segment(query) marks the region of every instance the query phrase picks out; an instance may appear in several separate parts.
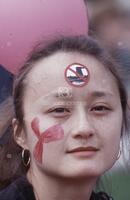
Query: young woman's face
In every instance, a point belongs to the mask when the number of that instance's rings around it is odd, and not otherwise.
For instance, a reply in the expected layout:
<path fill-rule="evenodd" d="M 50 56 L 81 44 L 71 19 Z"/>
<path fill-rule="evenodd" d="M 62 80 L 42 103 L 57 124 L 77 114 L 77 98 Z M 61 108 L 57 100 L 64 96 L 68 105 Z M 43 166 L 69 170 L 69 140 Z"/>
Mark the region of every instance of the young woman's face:
<path fill-rule="evenodd" d="M 69 53 L 59 52 L 37 63 L 36 64 L 28 76 L 26 83 L 27 85 L 24 98 L 24 113 L 27 138 L 26 142 L 31 153 L 31 167 L 39 165 L 38 166 L 42 168 L 43 172 L 50 175 L 66 177 L 98 177 L 107 170 L 112 167 L 118 156 L 121 133 L 122 121 L 122 110 L 118 88 L 115 80 L 111 73 L 105 69 L 103 65 L 93 57 L 84 55 L 77 53 Z M 68 66 L 75 63 L 78 63 L 86 67 L 89 72 L 89 79 L 87 80 L 87 84 L 81 87 L 70 85 L 65 78 L 65 71 Z"/>

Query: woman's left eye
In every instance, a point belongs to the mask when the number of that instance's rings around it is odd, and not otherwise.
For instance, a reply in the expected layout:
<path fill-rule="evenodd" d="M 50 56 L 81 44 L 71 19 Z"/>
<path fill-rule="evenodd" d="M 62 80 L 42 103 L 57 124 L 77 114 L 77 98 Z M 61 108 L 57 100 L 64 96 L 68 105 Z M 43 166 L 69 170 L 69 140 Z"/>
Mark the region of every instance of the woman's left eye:
<path fill-rule="evenodd" d="M 110 108 L 107 108 L 109 107 L 102 105 L 98 105 L 100 106 L 96 106 L 92 108 L 91 107 L 91 111 L 94 111 L 98 113 L 99 112 L 105 112 L 110 110 Z"/>

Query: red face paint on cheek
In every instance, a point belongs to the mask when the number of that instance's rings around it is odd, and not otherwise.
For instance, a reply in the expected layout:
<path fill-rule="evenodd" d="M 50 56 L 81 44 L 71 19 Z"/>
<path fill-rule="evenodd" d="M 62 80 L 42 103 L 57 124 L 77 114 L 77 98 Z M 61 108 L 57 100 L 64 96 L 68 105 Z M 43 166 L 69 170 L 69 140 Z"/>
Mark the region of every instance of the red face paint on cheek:
<path fill-rule="evenodd" d="M 38 118 L 34 118 L 31 123 L 31 126 L 34 132 L 34 133 L 38 139 L 38 143 L 37 141 L 33 154 L 34 152 L 34 158 L 40 163 L 42 163 L 43 146 L 44 143 L 47 143 L 59 140 L 63 138 L 64 136 L 64 132 L 63 128 L 59 125 L 55 125 L 49 128 L 45 131 L 44 132 L 40 132 L 39 127 L 39 120 Z"/>

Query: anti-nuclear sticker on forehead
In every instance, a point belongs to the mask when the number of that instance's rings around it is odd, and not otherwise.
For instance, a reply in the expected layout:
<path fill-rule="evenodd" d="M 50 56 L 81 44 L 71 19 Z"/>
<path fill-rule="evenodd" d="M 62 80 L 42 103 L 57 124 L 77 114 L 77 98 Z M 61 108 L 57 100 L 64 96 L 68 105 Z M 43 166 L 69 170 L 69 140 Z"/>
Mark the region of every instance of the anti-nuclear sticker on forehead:
<path fill-rule="evenodd" d="M 89 77 L 89 72 L 87 68 L 84 65 L 76 63 L 74 64 L 72 64 L 67 67 L 65 71 L 65 78 L 67 82 L 71 85 L 76 87 L 80 87 L 84 86 L 88 83 Z"/>

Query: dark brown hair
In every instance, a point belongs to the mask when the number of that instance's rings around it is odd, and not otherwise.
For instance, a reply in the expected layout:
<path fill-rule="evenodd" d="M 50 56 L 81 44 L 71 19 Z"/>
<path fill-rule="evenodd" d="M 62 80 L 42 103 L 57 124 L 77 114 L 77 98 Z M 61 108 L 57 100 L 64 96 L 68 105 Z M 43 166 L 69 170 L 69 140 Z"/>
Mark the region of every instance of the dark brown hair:
<path fill-rule="evenodd" d="M 78 52 L 85 55 L 90 55 L 94 57 L 101 62 L 108 71 L 110 71 L 115 78 L 119 90 L 124 120 L 123 123 L 123 130 L 126 130 L 127 126 L 127 98 L 125 89 L 120 79 L 116 70 L 116 63 L 114 63 L 112 59 L 107 53 L 104 49 L 104 48 L 99 45 L 98 42 L 93 39 L 89 37 L 83 36 L 74 36 L 72 37 L 62 37 L 53 41 L 52 41 L 47 45 L 46 46 L 41 42 L 36 46 L 30 54 L 27 60 L 20 70 L 18 74 L 15 79 L 14 83 L 13 100 L 15 117 L 16 117 L 21 127 L 24 126 L 24 122 L 23 101 L 24 93 L 26 89 L 28 86 L 26 81 L 28 76 L 28 75 L 33 67 L 36 67 L 36 63 L 42 59 L 43 59 L 52 55 L 57 52 L 61 51 L 66 52 Z M 20 150 L 18 149 L 17 148 L 15 154 L 20 155 Z M 21 165 L 19 165 L 20 170 L 21 169 Z M 18 154 L 16 153 L 18 150 Z"/>

